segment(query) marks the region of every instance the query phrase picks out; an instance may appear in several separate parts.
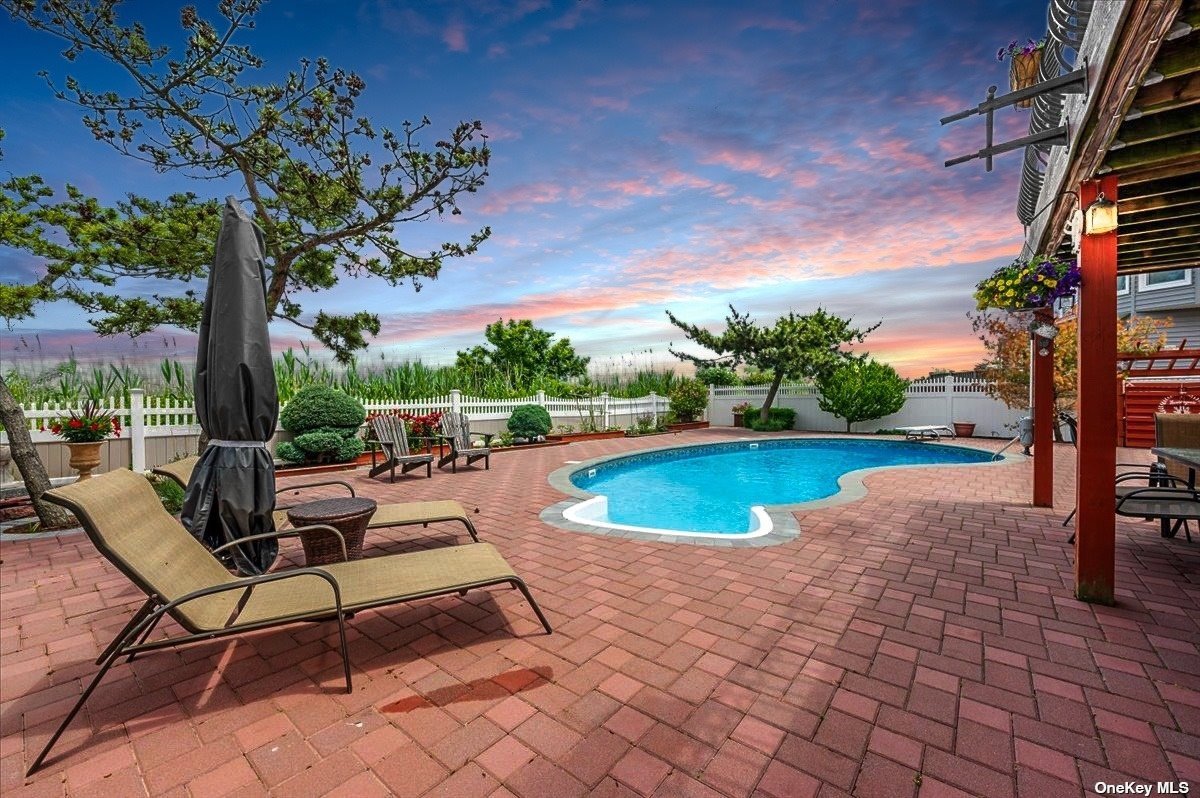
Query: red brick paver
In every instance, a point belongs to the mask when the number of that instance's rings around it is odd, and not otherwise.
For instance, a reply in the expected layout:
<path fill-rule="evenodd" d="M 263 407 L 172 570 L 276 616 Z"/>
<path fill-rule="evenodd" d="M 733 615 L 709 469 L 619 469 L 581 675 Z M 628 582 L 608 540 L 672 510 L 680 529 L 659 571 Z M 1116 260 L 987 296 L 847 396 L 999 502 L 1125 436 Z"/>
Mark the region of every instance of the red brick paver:
<path fill-rule="evenodd" d="M 1118 606 L 1083 605 L 1071 596 L 1072 553 L 1059 522 L 1073 503 L 1074 450 L 1057 448 L 1055 511 L 1029 507 L 1031 464 L 875 472 L 865 499 L 797 514 L 802 534 L 788 545 L 760 548 L 723 548 L 617 539 L 566 532 L 540 523 L 538 512 L 563 498 L 545 480 L 563 462 L 659 445 L 723 439 L 728 432 L 709 430 L 664 439 L 599 441 L 493 456 L 492 467 L 381 482 L 350 474 L 360 493 L 384 502 L 455 497 L 473 509 L 482 538 L 494 543 L 531 586 L 557 631 L 545 637 L 518 592 L 496 589 L 356 614 L 348 626 L 356 692 L 341 693 L 335 631 L 328 625 L 304 625 L 155 653 L 116 667 L 60 742 L 44 770 L 27 780 L 23 771 L 94 670 L 95 657 L 141 600 L 130 584 L 79 535 L 0 545 L 0 793 L 6 795 L 471 795 L 910 796 L 1030 796 L 1090 794 L 1095 781 L 1189 781 L 1200 790 L 1200 547 L 1159 538 L 1156 525 L 1121 519 L 1117 527 Z M 454 524 L 368 535 L 368 555 L 468 541 Z M 285 541 L 285 557 L 295 563 L 299 547 Z M 1147 457 L 1129 450 L 1121 461 Z"/>

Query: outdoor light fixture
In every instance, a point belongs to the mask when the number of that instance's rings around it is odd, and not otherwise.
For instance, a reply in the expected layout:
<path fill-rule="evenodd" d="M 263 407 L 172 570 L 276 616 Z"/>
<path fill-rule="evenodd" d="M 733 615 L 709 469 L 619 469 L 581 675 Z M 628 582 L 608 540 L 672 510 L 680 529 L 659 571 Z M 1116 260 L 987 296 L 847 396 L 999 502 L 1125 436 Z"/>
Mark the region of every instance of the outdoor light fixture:
<path fill-rule="evenodd" d="M 1118 226 L 1117 205 L 1100 192 L 1096 199 L 1088 206 L 1085 212 L 1085 219 L 1084 234 L 1089 235 L 1101 235 L 1115 231 Z"/>
<path fill-rule="evenodd" d="M 1031 326 L 1031 332 L 1041 341 L 1037 351 L 1038 356 L 1048 356 L 1050 353 L 1048 342 L 1052 342 L 1059 333 L 1058 329 L 1052 324 L 1040 324 Z"/>

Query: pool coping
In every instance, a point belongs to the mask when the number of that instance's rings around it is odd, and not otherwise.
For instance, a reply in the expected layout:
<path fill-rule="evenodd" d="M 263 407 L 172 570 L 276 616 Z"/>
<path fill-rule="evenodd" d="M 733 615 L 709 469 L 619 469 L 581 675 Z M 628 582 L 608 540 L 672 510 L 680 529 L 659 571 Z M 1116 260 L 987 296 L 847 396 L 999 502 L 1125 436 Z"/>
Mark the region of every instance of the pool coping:
<path fill-rule="evenodd" d="M 736 535 L 707 536 L 695 534 L 677 534 L 669 531 L 649 532 L 576 522 L 563 515 L 567 510 L 598 495 L 577 487 L 570 481 L 570 475 L 580 470 L 614 460 L 672 450 L 751 442 L 786 440 L 867 440 L 895 442 L 906 442 L 892 437 L 861 435 L 786 435 L 769 437 L 751 436 L 735 437 L 720 441 L 654 447 L 567 463 L 551 472 L 547 478 L 552 487 L 569 497 L 543 509 L 540 514 L 541 521 L 557 528 L 588 534 L 644 541 L 725 547 L 759 547 L 779 545 L 795 539 L 801 531 L 795 512 L 816 510 L 861 500 L 868 494 L 864 479 L 874 472 L 893 469 L 984 467 L 1004 465 L 1023 461 L 1017 455 L 958 443 L 927 442 L 919 444 L 967 449 L 999 456 L 999 459 L 970 463 L 899 464 L 869 467 L 847 472 L 838 478 L 838 491 L 829 496 L 800 503 L 761 505 L 774 526 L 767 534 L 744 533 Z"/>

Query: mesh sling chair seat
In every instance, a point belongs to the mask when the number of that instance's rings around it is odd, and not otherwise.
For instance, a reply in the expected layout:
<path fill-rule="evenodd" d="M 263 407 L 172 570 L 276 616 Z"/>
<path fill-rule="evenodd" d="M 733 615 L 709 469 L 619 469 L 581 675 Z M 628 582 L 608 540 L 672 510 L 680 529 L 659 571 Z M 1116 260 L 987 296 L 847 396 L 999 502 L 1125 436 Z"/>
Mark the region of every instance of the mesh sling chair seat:
<path fill-rule="evenodd" d="M 450 521 L 462 523 L 473 540 L 479 542 L 477 531 L 465 507 L 457 501 L 451 500 L 428 501 L 380 504 L 368 524 L 367 529 L 372 530 L 396 526 L 420 525 Z M 186 489 L 192 471 L 199 458 L 192 456 L 152 469 L 152 473 L 171 478 Z M 290 485 L 280 489 L 279 493 L 291 492 L 295 493 L 308 488 L 335 486 L 344 488 L 352 498 L 356 493 L 353 486 L 344 480 L 324 480 Z M 294 504 L 276 505 L 273 515 L 277 529 L 288 525 L 287 512 Z"/>
<path fill-rule="evenodd" d="M 395 482 L 396 467 L 400 466 L 402 474 L 424 466 L 427 472 L 427 477 L 431 477 L 434 455 L 430 453 L 421 453 L 415 454 L 410 451 L 405 421 L 395 415 L 385 414 L 371 418 L 370 426 L 373 437 L 371 444 L 372 466 L 367 475 L 372 478 L 390 470 L 390 481 Z M 377 464 L 376 455 L 380 450 L 384 455 L 383 461 Z"/>
<path fill-rule="evenodd" d="M 56 742 L 116 660 L 152 650 L 299 622 L 336 621 L 347 693 L 353 689 L 345 631 L 345 616 L 357 611 L 506 583 L 521 591 L 548 635 L 553 630 L 524 582 L 490 543 L 476 543 L 282 571 L 244 578 L 233 577 L 203 545 L 193 537 L 165 510 L 147 479 L 126 469 L 48 491 L 44 497 L 74 513 L 98 551 L 149 597 L 97 659 L 98 671 L 31 765 L 27 774 L 37 771 Z M 149 635 L 164 616 L 169 616 L 183 628 L 185 634 L 147 642 Z M 253 537 L 298 535 L 296 529 Z M 310 527 L 335 534 L 331 527 Z"/>
<path fill-rule="evenodd" d="M 439 459 L 437 466 L 442 469 L 446 464 L 452 465 L 452 472 L 456 472 L 458 459 L 464 457 L 468 466 L 483 458 L 486 469 L 490 469 L 490 441 L 494 434 L 486 433 L 472 433 L 466 415 L 460 412 L 449 411 L 443 414 L 440 422 L 442 433 L 441 437 L 450 443 L 451 451 Z M 474 438 L 482 438 L 483 446 L 475 446 Z"/>

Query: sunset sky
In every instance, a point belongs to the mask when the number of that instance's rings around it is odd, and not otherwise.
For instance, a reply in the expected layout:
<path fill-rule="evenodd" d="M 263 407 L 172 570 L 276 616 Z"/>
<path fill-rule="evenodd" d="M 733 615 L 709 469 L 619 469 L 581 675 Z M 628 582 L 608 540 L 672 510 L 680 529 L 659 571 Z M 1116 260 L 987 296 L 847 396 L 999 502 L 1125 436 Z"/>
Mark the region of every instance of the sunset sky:
<path fill-rule="evenodd" d="M 946 170 L 942 160 L 981 148 L 984 132 L 979 117 L 942 129 L 937 118 L 981 101 L 990 83 L 1005 85 L 1007 64 L 996 63 L 995 50 L 1014 38 L 1039 37 L 1045 30 L 1046 0 L 881 0 L 759 3 L 497 0 L 332 2 L 270 2 L 247 38 L 272 78 L 305 57 L 324 56 L 367 80 L 359 110 L 382 127 L 427 115 L 433 122 L 430 144 L 461 120 L 481 118 L 493 152 L 490 178 L 478 194 L 462 200 L 462 216 L 399 228 L 414 241 L 462 240 L 485 224 L 495 231 L 476 256 L 453 260 L 419 292 L 349 278 L 305 308 L 379 312 L 384 328 L 363 359 L 452 361 L 456 350 L 481 342 L 483 326 L 499 318 L 527 318 L 568 338 L 601 369 L 664 360 L 668 343 L 682 341 L 663 311 L 718 329 L 730 303 L 761 321 L 822 306 L 865 325 L 883 321 L 866 348 L 908 376 L 973 365 L 983 356 L 966 317 L 974 282 L 1019 252 L 1023 234 L 1014 214 L 1020 155 L 1001 156 L 989 175 L 978 161 Z M 183 189 L 220 197 L 235 187 L 159 174 L 93 141 L 76 109 L 53 99 L 37 71 L 80 76 L 92 89 L 110 86 L 117 76 L 88 57 L 68 66 L 57 42 L 5 18 L 0 123 L 7 131 L 0 169 L 16 174 L 40 173 L 56 188 L 69 181 L 109 202 L 130 191 L 158 198 Z M 172 329 L 140 340 L 96 338 L 76 309 L 54 304 L 20 327 L 0 332 L 0 364 L 54 360 L 71 350 L 87 359 L 190 354 L 193 337 Z M 153 39 L 178 36 L 175 16 L 144 0 L 127 4 L 126 19 L 146 19 Z M 0 250 L 0 280 L 25 282 L 39 267 L 29 256 Z M 997 119 L 1000 140 L 1024 134 L 1028 113 L 1006 109 Z M 277 349 L 308 340 L 299 328 L 280 322 L 271 329 Z"/>

